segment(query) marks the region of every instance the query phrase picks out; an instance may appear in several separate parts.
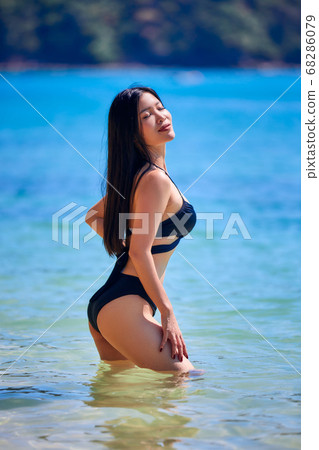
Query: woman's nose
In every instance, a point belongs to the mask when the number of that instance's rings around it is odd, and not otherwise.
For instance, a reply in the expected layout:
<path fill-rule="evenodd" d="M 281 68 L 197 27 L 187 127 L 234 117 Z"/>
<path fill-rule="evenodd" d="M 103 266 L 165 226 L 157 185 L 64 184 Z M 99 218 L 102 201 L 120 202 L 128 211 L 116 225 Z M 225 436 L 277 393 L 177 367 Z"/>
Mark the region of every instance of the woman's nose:
<path fill-rule="evenodd" d="M 160 121 L 166 120 L 165 119 L 165 117 L 164 112 L 163 114 L 160 110 L 157 114 L 157 120 Z"/>

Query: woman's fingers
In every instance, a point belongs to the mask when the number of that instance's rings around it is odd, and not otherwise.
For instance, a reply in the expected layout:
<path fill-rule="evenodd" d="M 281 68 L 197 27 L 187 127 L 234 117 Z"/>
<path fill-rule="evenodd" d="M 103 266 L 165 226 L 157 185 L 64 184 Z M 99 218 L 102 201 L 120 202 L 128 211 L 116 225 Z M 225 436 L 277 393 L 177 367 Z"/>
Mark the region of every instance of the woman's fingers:
<path fill-rule="evenodd" d="M 182 341 L 182 337 L 181 335 L 178 339 L 178 357 L 181 362 L 183 359 L 183 350 Z"/>
<path fill-rule="evenodd" d="M 178 358 L 181 362 L 183 359 L 183 346 L 182 342 L 183 340 L 181 336 L 176 336 L 176 337 L 173 343 L 172 344 L 172 356 L 173 360 L 176 354 Z"/>
<path fill-rule="evenodd" d="M 178 353 L 177 350 L 177 342 L 176 337 L 172 336 L 170 339 L 171 343 L 171 355 L 172 359 L 174 359 L 176 354 Z"/>
<path fill-rule="evenodd" d="M 181 362 L 182 362 L 184 355 L 187 359 L 188 358 L 188 354 L 187 352 L 185 343 L 182 337 L 166 336 L 168 335 L 164 334 L 160 347 L 161 352 L 168 339 L 170 340 L 171 344 L 171 355 L 172 359 L 174 359 L 176 355 Z"/>
<path fill-rule="evenodd" d="M 186 347 L 186 345 L 183 339 L 182 343 L 183 349 L 183 353 L 188 360 L 188 353 Z"/>
<path fill-rule="evenodd" d="M 162 351 L 167 341 L 168 335 L 167 337 L 167 332 L 163 330 L 163 336 L 160 346 L 160 351 Z"/>
<path fill-rule="evenodd" d="M 173 360 L 176 355 L 181 362 L 184 356 L 188 357 L 185 343 L 182 335 L 174 315 L 167 317 L 164 315 L 162 315 L 162 325 L 163 335 L 162 340 L 160 346 L 160 351 L 162 351 L 168 339 L 171 344 L 171 356 Z"/>
<path fill-rule="evenodd" d="M 171 344 L 171 355 L 172 359 L 174 359 L 176 355 L 180 360 L 180 349 L 179 344 L 178 337 L 174 335 L 172 335 L 167 338 L 170 340 Z"/>

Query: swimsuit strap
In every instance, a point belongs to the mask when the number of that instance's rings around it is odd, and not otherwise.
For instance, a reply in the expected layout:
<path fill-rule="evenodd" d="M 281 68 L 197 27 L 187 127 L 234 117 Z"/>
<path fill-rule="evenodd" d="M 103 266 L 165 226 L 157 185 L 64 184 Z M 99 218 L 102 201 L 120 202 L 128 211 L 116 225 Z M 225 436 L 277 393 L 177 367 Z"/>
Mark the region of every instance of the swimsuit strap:
<path fill-rule="evenodd" d="M 178 190 L 184 202 L 184 198 L 181 192 L 178 187 L 172 179 L 166 170 L 162 168 L 154 163 L 152 163 L 153 165 L 162 170 L 163 170 L 173 183 Z"/>
<path fill-rule="evenodd" d="M 138 184 L 140 181 L 143 175 L 150 169 L 151 165 L 149 163 L 149 166 L 141 173 L 143 174 L 140 174 L 138 178 L 134 188 L 134 192 L 136 191 Z"/>
<path fill-rule="evenodd" d="M 151 247 L 151 253 L 154 254 L 163 253 L 168 252 L 175 248 L 178 244 L 182 237 L 183 236 L 179 236 L 178 238 L 171 243 L 169 244 L 164 244 L 156 245 Z"/>

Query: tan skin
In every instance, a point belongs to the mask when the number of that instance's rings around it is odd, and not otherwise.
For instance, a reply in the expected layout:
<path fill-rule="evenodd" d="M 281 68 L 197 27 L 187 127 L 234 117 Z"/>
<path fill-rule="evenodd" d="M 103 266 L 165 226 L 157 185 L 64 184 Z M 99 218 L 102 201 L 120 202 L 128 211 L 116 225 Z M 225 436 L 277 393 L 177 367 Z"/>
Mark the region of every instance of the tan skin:
<path fill-rule="evenodd" d="M 149 225 L 143 234 L 134 233 L 134 229 L 140 229 L 141 219 L 130 219 L 129 225 L 132 230 L 129 246 L 129 259 L 122 273 L 139 277 L 146 291 L 158 308 L 161 315 L 161 324 L 153 317 L 150 305 L 139 295 L 129 295 L 123 296 L 105 305 L 98 314 L 97 321 L 100 333 L 89 324 L 90 330 L 102 360 L 115 364 L 144 367 L 161 372 L 187 372 L 194 369 L 188 358 L 185 342 L 173 311 L 172 305 L 163 286 L 166 267 L 175 249 L 165 253 L 151 254 L 151 246 L 172 243 L 172 237 L 154 238 L 160 222 L 178 211 L 182 205 L 182 199 L 176 187 L 162 170 L 154 166 L 142 177 L 131 201 L 131 212 L 148 213 Z M 139 102 L 140 131 L 152 153 L 154 163 L 166 171 L 165 158 L 166 143 L 175 138 L 171 114 L 151 93 L 143 93 Z M 103 238 L 103 220 L 104 202 L 108 200 L 106 195 L 88 211 L 86 222 Z M 165 124 L 171 124 L 165 131 L 158 131 Z M 147 164 L 141 169 L 140 173 L 149 165 Z M 136 175 L 133 186 L 138 179 Z"/>

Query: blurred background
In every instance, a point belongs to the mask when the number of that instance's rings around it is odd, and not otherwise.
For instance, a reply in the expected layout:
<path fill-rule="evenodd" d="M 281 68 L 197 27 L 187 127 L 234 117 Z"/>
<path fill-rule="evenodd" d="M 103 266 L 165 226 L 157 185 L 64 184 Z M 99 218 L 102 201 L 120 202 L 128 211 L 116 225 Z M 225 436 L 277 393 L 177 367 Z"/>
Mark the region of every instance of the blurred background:
<path fill-rule="evenodd" d="M 52 0 L 0 0 L 0 61 L 7 66 L 34 66 L 46 64 L 63 65 L 130 64 L 174 66 L 235 67 L 265 65 L 300 65 L 300 1 L 296 0 L 173 0 L 160 1 L 152 0 Z"/>

